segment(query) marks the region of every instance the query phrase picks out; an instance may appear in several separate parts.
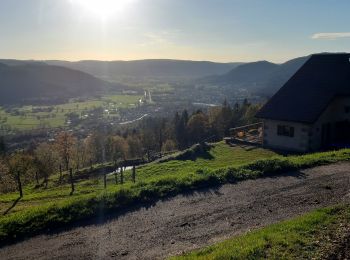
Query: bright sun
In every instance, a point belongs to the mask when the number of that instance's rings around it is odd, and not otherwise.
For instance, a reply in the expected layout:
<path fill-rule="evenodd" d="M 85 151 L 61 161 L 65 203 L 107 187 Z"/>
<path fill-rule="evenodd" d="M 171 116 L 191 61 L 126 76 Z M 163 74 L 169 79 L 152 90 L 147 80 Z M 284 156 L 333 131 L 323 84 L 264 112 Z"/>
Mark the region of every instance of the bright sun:
<path fill-rule="evenodd" d="M 102 19 L 105 19 L 117 13 L 119 13 L 123 12 L 128 5 L 135 0 L 70 0 L 73 2 L 78 4 L 85 9 L 96 16 Z"/>

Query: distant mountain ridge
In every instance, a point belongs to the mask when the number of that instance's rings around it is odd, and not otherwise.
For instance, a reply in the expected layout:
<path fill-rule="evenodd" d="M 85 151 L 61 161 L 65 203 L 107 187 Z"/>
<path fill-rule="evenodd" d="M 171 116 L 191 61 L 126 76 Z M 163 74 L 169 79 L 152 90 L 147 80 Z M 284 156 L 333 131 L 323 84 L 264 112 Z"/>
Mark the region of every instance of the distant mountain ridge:
<path fill-rule="evenodd" d="M 80 61 L 76 62 L 60 61 L 45 61 L 0 59 L 0 104 L 21 102 L 25 100 L 58 99 L 93 95 L 111 88 L 119 90 L 125 89 L 129 87 L 117 82 L 128 83 L 130 79 L 137 79 L 141 83 L 149 81 L 180 82 L 188 80 L 195 84 L 208 85 L 210 89 L 216 89 L 227 95 L 235 92 L 231 90 L 243 89 L 262 96 L 272 96 L 305 62 L 309 56 L 293 59 L 281 64 L 277 64 L 266 61 L 261 61 L 245 63 L 220 63 L 203 61 L 170 60 L 162 59 L 127 61 Z"/>
<path fill-rule="evenodd" d="M 138 78 L 139 79 L 152 78 L 166 81 L 191 80 L 209 75 L 218 74 L 222 74 L 227 72 L 241 64 L 240 62 L 226 63 L 222 63 L 206 61 L 174 60 L 168 59 L 149 59 L 147 60 L 121 61 L 92 61 L 90 60 L 73 62 L 61 61 L 54 61 L 52 60 L 44 61 L 48 64 L 57 65 L 79 70 L 109 81 L 117 81 L 124 77 Z"/>
<path fill-rule="evenodd" d="M 197 83 L 204 84 L 211 84 L 220 86 L 223 88 L 240 88 L 249 90 L 249 91 L 264 95 L 272 95 L 305 63 L 309 56 L 305 56 L 290 60 L 282 64 L 276 64 L 266 61 L 262 61 L 247 63 L 238 66 L 227 73 L 222 75 L 211 76 L 198 79 Z"/>
<path fill-rule="evenodd" d="M 53 100 L 65 99 L 82 96 L 89 96 L 112 86 L 111 84 L 81 71 L 74 70 L 58 66 L 47 65 L 43 63 L 18 63 L 18 65 L 9 66 L 0 62 L 0 104 L 6 104 L 21 103 L 28 100 L 35 101 L 48 99 Z"/>
<path fill-rule="evenodd" d="M 266 75 L 274 71 L 279 65 L 266 61 L 259 61 L 255 62 L 248 63 L 238 66 L 227 73 L 222 75 L 216 76 L 206 77 L 207 82 L 220 83 L 241 82 L 245 84 L 253 84 L 261 81 L 265 79 Z"/>

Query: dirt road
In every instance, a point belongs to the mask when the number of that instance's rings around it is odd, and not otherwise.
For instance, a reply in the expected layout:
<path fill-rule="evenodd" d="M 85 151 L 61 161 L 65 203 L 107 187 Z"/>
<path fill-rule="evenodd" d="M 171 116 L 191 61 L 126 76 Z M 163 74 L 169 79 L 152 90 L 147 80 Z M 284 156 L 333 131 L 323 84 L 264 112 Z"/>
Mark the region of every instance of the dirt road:
<path fill-rule="evenodd" d="M 153 206 L 135 209 L 111 220 L 73 228 L 56 234 L 43 235 L 9 246 L 0 249 L 0 259 L 136 259 L 161 259 L 181 252 L 213 243 L 242 232 L 293 217 L 317 208 L 345 201 L 350 201 L 350 163 L 340 163 L 296 172 L 292 172 L 279 176 L 246 181 L 236 184 L 223 186 L 215 190 L 203 190 L 190 195 L 180 195 L 168 200 L 158 202 Z"/>

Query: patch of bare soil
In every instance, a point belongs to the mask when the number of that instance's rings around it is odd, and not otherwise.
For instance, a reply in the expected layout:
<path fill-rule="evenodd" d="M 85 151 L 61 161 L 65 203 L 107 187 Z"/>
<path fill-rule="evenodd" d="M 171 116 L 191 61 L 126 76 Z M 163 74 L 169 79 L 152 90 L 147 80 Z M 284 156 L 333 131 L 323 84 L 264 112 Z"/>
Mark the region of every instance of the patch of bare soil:
<path fill-rule="evenodd" d="M 350 202 L 350 163 L 340 163 L 296 172 L 291 172 L 277 176 L 245 181 L 235 184 L 229 184 L 216 189 L 209 189 L 197 191 L 192 194 L 180 195 L 148 206 L 129 210 L 115 218 L 109 219 L 104 218 L 103 214 L 93 223 L 85 224 L 63 231 L 52 234 L 41 235 L 0 249 L 0 259 L 148 259 L 162 259 L 168 256 L 211 244 L 240 233 L 299 215 L 314 209 L 342 202 Z"/>
<path fill-rule="evenodd" d="M 333 260 L 339 260 L 350 259 L 350 224 L 348 219 L 341 219 L 337 225 L 337 227 L 331 230 L 329 230 L 327 235 L 322 238 L 323 242 L 321 244 L 321 249 L 317 256 L 318 259 Z"/>

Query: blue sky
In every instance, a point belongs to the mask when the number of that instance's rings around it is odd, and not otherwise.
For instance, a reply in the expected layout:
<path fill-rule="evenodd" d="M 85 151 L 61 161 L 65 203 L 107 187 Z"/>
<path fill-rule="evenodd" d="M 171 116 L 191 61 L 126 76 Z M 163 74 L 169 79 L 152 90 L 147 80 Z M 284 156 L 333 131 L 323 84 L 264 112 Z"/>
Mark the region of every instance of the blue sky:
<path fill-rule="evenodd" d="M 113 60 L 127 60 L 153 58 L 166 58 L 223 61 L 241 61 L 268 60 L 276 62 L 282 62 L 291 58 L 317 52 L 350 52 L 350 1 L 345 0 L 166 0 L 0 0 L 0 57 L 22 59 L 54 59 L 75 60 L 90 59 Z"/>

